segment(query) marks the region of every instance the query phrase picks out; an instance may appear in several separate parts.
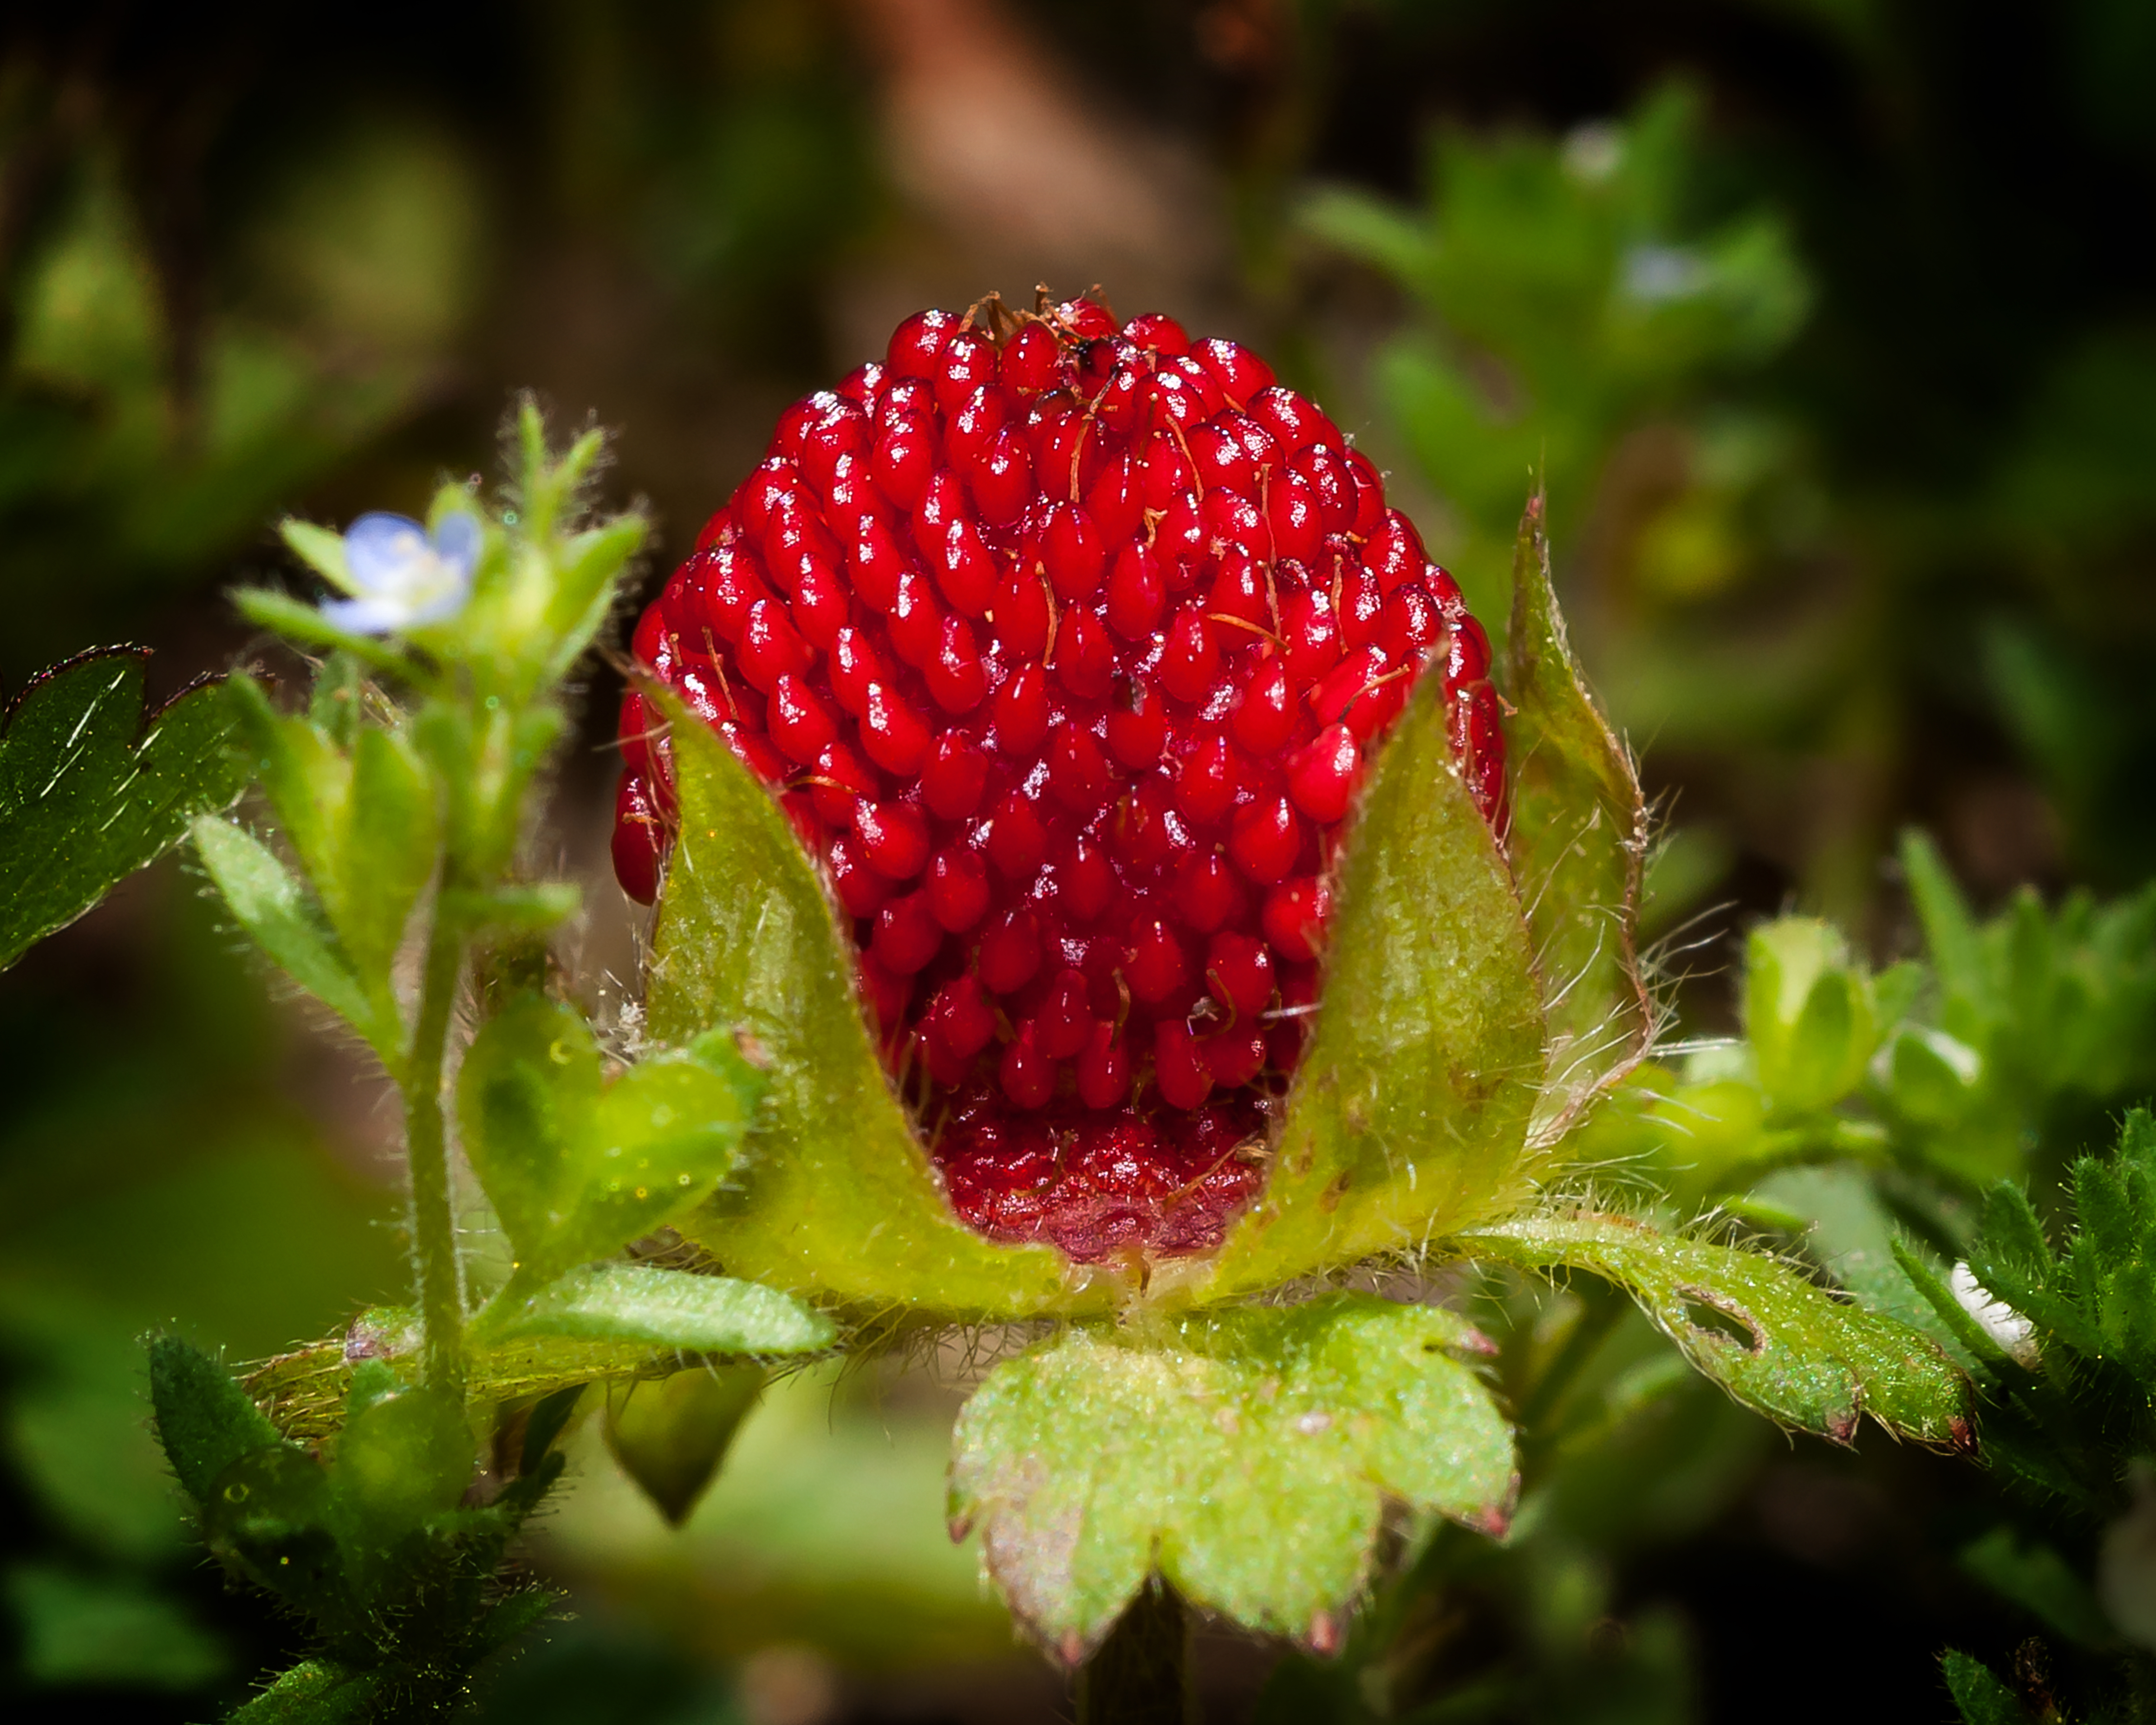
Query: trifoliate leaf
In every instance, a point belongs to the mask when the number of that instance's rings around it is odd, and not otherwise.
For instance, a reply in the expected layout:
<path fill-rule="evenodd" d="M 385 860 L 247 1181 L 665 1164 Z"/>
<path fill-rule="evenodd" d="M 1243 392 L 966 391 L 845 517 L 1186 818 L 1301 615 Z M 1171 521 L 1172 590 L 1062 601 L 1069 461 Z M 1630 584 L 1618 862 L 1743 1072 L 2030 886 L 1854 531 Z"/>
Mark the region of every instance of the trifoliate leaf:
<path fill-rule="evenodd" d="M 1589 692 L 1572 651 L 1552 584 L 1543 497 L 1537 494 L 1522 517 L 1515 550 L 1513 603 L 1502 670 L 1511 816 L 1507 846 L 1527 911 L 1548 1016 L 1550 1086 L 1537 1111 L 1536 1137 L 1553 1142 L 1598 1091 L 1625 1074 L 1645 1053 L 1651 1013 L 1635 947 L 1647 839 L 1645 809 L 1632 761 Z"/>
<path fill-rule="evenodd" d="M 14 963 L 28 947 L 86 912 L 116 883 L 157 859 L 183 838 L 195 814 L 229 806 L 245 784 L 244 768 L 230 747 L 235 723 L 227 691 L 220 682 L 196 686 L 144 719 L 143 688 L 146 649 L 112 649 L 88 653 L 40 674 L 8 710 L 0 732 L 0 970 Z"/>
<path fill-rule="evenodd" d="M 1526 1175 L 1522 1147 L 1543 1070 L 1543 1030 L 1528 932 L 1505 863 L 1469 792 L 1455 773 L 1437 683 L 1426 679 L 1376 762 L 1344 855 L 1318 1014 L 1296 1078 L 1266 1189 L 1224 1243 L 1209 1294 L 1255 1291 L 1309 1271 L 1385 1251 L 1417 1249 L 1434 1236 L 1513 1206 Z"/>
<path fill-rule="evenodd" d="M 760 1365 L 736 1365 L 685 1370 L 662 1379 L 638 1382 L 616 1388 L 608 1397 L 606 1439 L 623 1471 L 640 1487 L 671 1526 L 681 1526 L 717 1471 L 742 1422 L 760 1398 L 767 1374 Z"/>
<path fill-rule="evenodd" d="M 516 1277 L 501 1297 L 497 1320 L 566 1270 L 608 1255 L 710 1196 L 734 1165 L 762 1081 L 726 1036 L 701 1038 L 689 1049 L 652 1055 L 608 1084 L 594 1036 L 578 1010 L 533 993 L 514 997 L 475 1038 L 460 1070 L 457 1101 L 466 1152 L 516 1253 Z"/>
<path fill-rule="evenodd" d="M 1867 1413 L 1891 1433 L 1929 1443 L 1964 1445 L 1969 1441 L 1968 1381 L 1933 1342 L 1912 1328 L 1834 1296 L 1766 1254 L 1663 1235 L 1626 1218 L 1580 1214 L 1530 1217 L 1464 1234 L 1455 1244 L 1465 1255 L 1543 1270 L 1575 1269 L 1599 1276 L 1625 1288 L 1697 1368 L 1742 1402 L 1779 1422 L 1847 1443 Z"/>
<path fill-rule="evenodd" d="M 1452 1312 L 1337 1293 L 1295 1308 L 1234 1309 L 1184 1317 L 1142 1337 L 1108 1329 L 1074 1328 L 1045 1348 L 997 1367 L 962 1412 L 954 1436 L 951 1501 L 954 1526 L 978 1526 L 987 1567 L 1021 1625 L 1067 1665 L 1094 1648 L 1156 1568 L 1186 1600 L 1251 1629 L 1331 1645 L 1343 1614 L 1368 1579 L 1388 1502 L 1496 1531 L 1507 1520 L 1516 1485 L 1511 1430 L 1474 1373 L 1450 1356 L 1480 1339 Z"/>
<path fill-rule="evenodd" d="M 829 1345 L 836 1333 L 831 1322 L 791 1296 L 758 1284 L 724 1277 L 614 1263 L 578 1270 L 548 1285 L 486 1326 L 486 1332 L 498 1340 L 546 1336 L 593 1342 L 624 1343 L 689 1353 L 760 1355 L 804 1353 Z"/>
<path fill-rule="evenodd" d="M 280 1434 L 215 1358 L 175 1335 L 157 1335 L 149 1344 L 151 1389 L 158 1436 L 179 1484 L 198 1504 L 206 1502 L 216 1477 L 240 1456 L 280 1442 Z"/>
<path fill-rule="evenodd" d="M 960 1224 L 947 1207 L 922 1148 L 878 1060 L 853 983 L 854 963 L 814 867 L 769 793 L 700 721 L 674 707 L 671 738 L 681 822 L 661 901 L 646 996 L 650 1032 L 675 1043 L 711 1029 L 741 1030 L 754 1040 L 770 1086 L 739 1177 L 713 1201 L 676 1224 L 739 1275 L 797 1292 L 819 1291 L 868 1307 L 916 1309 L 958 1315 L 1018 1317 L 1082 1301 L 1103 1304 L 1113 1284 L 1072 1281 L 1062 1256 L 1047 1246 L 998 1246 Z"/>

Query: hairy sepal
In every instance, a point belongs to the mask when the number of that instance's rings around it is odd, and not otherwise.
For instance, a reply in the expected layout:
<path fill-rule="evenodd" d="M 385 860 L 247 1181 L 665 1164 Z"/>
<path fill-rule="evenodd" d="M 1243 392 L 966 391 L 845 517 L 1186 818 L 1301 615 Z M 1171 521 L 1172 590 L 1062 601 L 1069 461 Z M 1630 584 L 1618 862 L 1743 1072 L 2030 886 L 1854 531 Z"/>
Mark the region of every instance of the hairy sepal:
<path fill-rule="evenodd" d="M 1648 832 L 1645 803 L 1632 761 L 1592 696 L 1572 649 L 1551 579 L 1543 497 L 1537 492 L 1523 514 L 1515 551 L 1513 603 L 1502 677 L 1512 814 L 1507 848 L 1526 906 L 1547 1017 L 1549 1076 L 1531 1134 L 1537 1143 L 1554 1143 L 1600 1092 L 1630 1070 L 1645 1052 L 1653 1012 L 1638 959 L 1635 937 Z"/>
<path fill-rule="evenodd" d="M 648 987 L 649 1029 L 659 1040 L 681 1043 L 714 1028 L 741 1032 L 764 1069 L 768 1089 L 741 1170 L 726 1189 L 676 1224 L 739 1275 L 790 1291 L 875 1310 L 895 1308 L 950 1317 L 1014 1317 L 1107 1301 L 1111 1288 L 1077 1273 L 1051 1247 L 996 1245 L 952 1215 L 921 1146 L 877 1058 L 854 982 L 854 961 L 816 870 L 771 796 L 715 735 L 665 692 L 648 691 L 670 716 L 681 824 L 660 902 Z"/>
<path fill-rule="evenodd" d="M 1515 1207 L 1525 1192 L 1527 1131 L 1543 1074 L 1543 1021 L 1528 927 L 1496 839 L 1455 770 L 1438 682 L 1425 680 L 1376 762 L 1344 853 L 1318 1014 L 1292 1089 L 1265 1194 L 1232 1230 L 1204 1291 L 1209 1298 L 1242 1293 L 1378 1254 L 1416 1251 L 1435 1237 Z"/>

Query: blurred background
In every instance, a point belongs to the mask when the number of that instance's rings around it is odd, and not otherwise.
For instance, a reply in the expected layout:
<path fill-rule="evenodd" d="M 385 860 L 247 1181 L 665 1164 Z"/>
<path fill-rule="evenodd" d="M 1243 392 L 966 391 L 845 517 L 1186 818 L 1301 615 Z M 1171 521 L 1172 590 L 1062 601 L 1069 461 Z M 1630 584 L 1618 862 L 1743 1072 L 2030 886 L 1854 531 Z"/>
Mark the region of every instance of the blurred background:
<path fill-rule="evenodd" d="M 593 0 L 332 8 L 16 3 L 0 35 L 0 691 L 86 645 L 145 642 L 162 691 L 254 650 L 220 592 L 281 565 L 274 518 L 420 507 L 439 476 L 487 470 L 511 391 L 620 434 L 611 495 L 647 500 L 660 526 L 650 590 L 750 465 L 785 403 L 873 355 L 906 312 L 1051 283 L 1253 342 L 1352 429 L 1496 631 L 1514 525 L 1534 473 L 1547 475 L 1559 583 L 1584 656 L 1662 810 L 1652 932 L 1678 935 L 1687 1027 L 1726 1028 L 1732 932 L 1789 906 L 1838 917 L 1886 957 L 1910 940 L 1891 846 L 1905 823 L 1930 829 L 1980 906 L 2021 882 L 2121 890 L 2156 871 L 2156 13 L 2139 0 Z M 391 1122 L 367 1066 L 277 1000 L 181 868 L 163 864 L 0 980 L 0 1621 L 13 1717 L 209 1718 L 290 1639 L 192 1553 L 145 1425 L 136 1335 L 168 1322 L 244 1359 L 318 1334 L 399 1285 Z M 1461 1558 L 1420 1630 L 1472 1651 L 1444 1718 L 1949 1717 L 1932 1661 L 1942 1645 L 2011 1645 L 1997 1608 L 1936 1551 L 1975 1487 L 1966 1468 L 1869 1439 L 1856 1457 L 1781 1440 L 1695 1384 L 1560 1474 L 1535 1536 L 1502 1558 Z M 490 1717 L 763 1724 L 1067 1717 L 1064 1687 L 1023 1649 L 941 1527 L 947 1378 L 867 1370 L 776 1389 L 685 1532 L 669 1532 L 588 1438 L 580 1480 L 531 1556 L 575 1594 L 575 1618 L 501 1676 Z M 600 674 L 557 796 L 562 862 L 593 884 L 585 959 L 595 993 L 634 985 L 635 932 L 602 873 L 613 691 Z M 1202 1650 L 1215 1717 L 1323 1717 L 1262 1645 L 1217 1638 Z M 1666 1376 L 1667 1353 L 1642 1327 L 1627 1371 Z"/>

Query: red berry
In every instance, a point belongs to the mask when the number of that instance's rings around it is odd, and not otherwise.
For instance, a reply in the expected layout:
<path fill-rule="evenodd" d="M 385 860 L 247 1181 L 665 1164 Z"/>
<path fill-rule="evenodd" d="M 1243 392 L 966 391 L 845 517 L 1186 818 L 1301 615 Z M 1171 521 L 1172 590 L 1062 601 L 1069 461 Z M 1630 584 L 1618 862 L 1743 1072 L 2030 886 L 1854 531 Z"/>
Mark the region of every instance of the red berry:
<path fill-rule="evenodd" d="M 1094 300 L 1069 300 L 1017 325 L 925 312 L 899 326 L 883 359 L 798 404 L 635 630 L 631 651 L 768 785 L 825 869 L 860 952 L 861 994 L 895 1070 L 917 1061 L 942 1127 L 932 1151 L 958 1214 L 998 1237 L 1051 1240 L 1081 1259 L 1136 1246 L 1168 1254 L 1210 1250 L 1261 1181 L 1262 1161 L 1235 1152 L 1260 1135 L 1303 1044 L 1331 908 L 1330 867 L 1362 773 L 1427 661 L 1435 661 L 1460 772 L 1496 830 L 1505 823 L 1503 740 L 1485 636 L 1404 517 L 1386 508 L 1381 477 L 1321 410 L 1236 343 L 1190 338 L 1158 313 L 1122 325 Z M 641 694 L 624 700 L 613 856 L 624 889 L 647 903 L 659 891 L 674 808 L 670 748 Z"/>

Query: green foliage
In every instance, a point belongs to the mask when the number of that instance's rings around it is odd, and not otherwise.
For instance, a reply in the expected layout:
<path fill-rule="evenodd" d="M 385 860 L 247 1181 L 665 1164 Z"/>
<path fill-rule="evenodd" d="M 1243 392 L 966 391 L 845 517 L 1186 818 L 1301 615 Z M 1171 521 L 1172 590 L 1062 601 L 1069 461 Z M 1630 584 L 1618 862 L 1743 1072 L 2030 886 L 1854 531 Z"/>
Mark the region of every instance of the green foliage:
<path fill-rule="evenodd" d="M 763 1085 L 726 1034 L 709 1032 L 680 1051 L 654 1053 L 607 1082 L 597 1041 L 582 1014 L 571 1006 L 525 993 L 508 1000 L 475 1039 L 459 1075 L 459 1111 L 466 1151 L 516 1255 L 516 1273 L 503 1296 L 503 1313 L 568 1270 L 608 1255 L 707 1199 L 734 1166 Z"/>
<path fill-rule="evenodd" d="M 0 734 L 0 970 L 14 963 L 28 947 L 88 911 L 113 886 L 173 847 L 200 811 L 223 808 L 237 797 L 245 780 L 231 749 L 236 717 L 227 684 L 197 685 L 146 717 L 142 710 L 145 650 L 114 649 L 85 654 L 41 674 L 8 710 Z"/>
<path fill-rule="evenodd" d="M 1630 1292 L 1697 1368 L 1743 1402 L 1777 1421 L 1847 1443 L 1866 1414 L 1894 1435 L 1938 1444 L 1968 1442 L 1968 1387 L 1961 1372 L 1922 1334 L 1854 1303 L 1840 1300 L 1763 1253 L 1664 1235 L 1628 1219 L 1583 1214 L 1575 1218 L 1541 1216 L 1476 1230 L 1460 1242 L 1470 1254 L 1539 1270 L 1578 1269 L 1609 1279 Z"/>
<path fill-rule="evenodd" d="M 995 1370 L 963 1412 L 954 1440 L 951 1501 L 953 1522 L 980 1526 L 985 1561 L 1021 1624 L 1070 1666 L 1096 1645 L 1156 1568 L 1188 1600 L 1246 1626 L 1327 1645 L 1371 1573 L 1387 1500 L 1495 1529 L 1508 1515 L 1516 1481 L 1510 1433 L 1481 1383 L 1451 1355 L 1476 1350 L 1479 1339 L 1464 1322 L 1440 1307 L 1400 1306 L 1340 1293 L 1294 1307 L 1233 1309 L 1164 1322 L 1151 1335 L 1083 1327 Z"/>
<path fill-rule="evenodd" d="M 1410 213 L 1355 192 L 1328 192 L 1306 207 L 1303 223 L 1320 239 L 1378 267 L 1412 294 L 1430 325 L 1391 338 L 1376 361 L 1378 390 L 1422 469 L 1457 516 L 1462 539 L 1445 552 L 1481 616 L 1495 617 L 1522 479 L 1541 472 L 1550 493 L 1583 510 L 1609 446 L 1635 418 L 1685 406 L 1702 381 L 1751 368 L 1785 345 L 1804 320 L 1810 292 L 1782 223 L 1764 211 L 1744 213 L 1702 231 L 1686 206 L 1700 150 L 1697 100 L 1672 89 L 1645 105 L 1625 126 L 1584 136 L 1567 148 L 1522 135 L 1486 141 L 1456 131 L 1440 135 L 1429 160 L 1427 208 Z"/>

